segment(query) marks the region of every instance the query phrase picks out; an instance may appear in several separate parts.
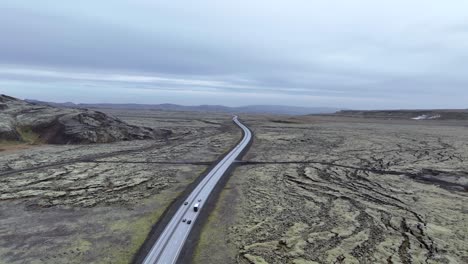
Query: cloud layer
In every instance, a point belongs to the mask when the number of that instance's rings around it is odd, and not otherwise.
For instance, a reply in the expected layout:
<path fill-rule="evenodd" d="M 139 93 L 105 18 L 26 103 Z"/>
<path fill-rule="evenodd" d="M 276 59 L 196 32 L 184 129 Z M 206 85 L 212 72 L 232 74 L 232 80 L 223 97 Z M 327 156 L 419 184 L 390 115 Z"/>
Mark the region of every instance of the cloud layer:
<path fill-rule="evenodd" d="M 190 104 L 215 104 L 240 105 L 248 103 L 263 104 L 284 104 L 308 106 L 329 106 L 355 108 L 466 108 L 468 104 L 460 98 L 468 98 L 468 21 L 466 14 L 468 2 L 464 1 L 372 1 L 368 0 L 350 1 L 234 1 L 227 3 L 211 0 L 202 0 L 195 3 L 140 0 L 132 1 L 82 1 L 72 4 L 65 1 L 45 1 L 35 2 L 18 0 L 0 4 L 0 90 L 21 97 L 32 97 L 65 101 L 125 101 L 152 103 L 168 102 Z"/>

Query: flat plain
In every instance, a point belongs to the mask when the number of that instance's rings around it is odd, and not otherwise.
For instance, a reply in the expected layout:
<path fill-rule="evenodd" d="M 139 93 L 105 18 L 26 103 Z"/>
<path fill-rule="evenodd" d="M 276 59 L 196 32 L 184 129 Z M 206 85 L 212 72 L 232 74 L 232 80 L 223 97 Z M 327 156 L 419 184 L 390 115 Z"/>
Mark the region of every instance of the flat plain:
<path fill-rule="evenodd" d="M 239 115 L 254 132 L 254 142 L 245 157 L 238 162 L 207 221 L 201 224 L 201 235 L 194 252 L 193 263 L 290 263 L 294 264 L 335 263 L 468 263 L 467 189 L 468 185 L 468 122 L 444 120 L 395 120 L 330 116 L 307 116 L 295 117 L 264 115 Z M 0 152 L 0 263 L 129 263 L 163 213 L 192 182 L 241 138 L 241 132 L 231 121 L 231 115 L 210 113 L 99 109 L 134 125 L 170 130 L 169 137 L 152 140 L 137 140 L 103 144 L 73 145 L 21 145 L 9 146 Z"/>
<path fill-rule="evenodd" d="M 201 237 L 194 255 L 194 263 L 289 263 L 293 264 L 340 263 L 468 263 L 468 134 L 466 121 L 428 121 L 394 120 L 327 116 L 290 117 L 250 116 L 243 118 L 255 134 L 255 139 L 249 152 L 233 173 L 221 194 L 216 206 L 202 230 Z"/>

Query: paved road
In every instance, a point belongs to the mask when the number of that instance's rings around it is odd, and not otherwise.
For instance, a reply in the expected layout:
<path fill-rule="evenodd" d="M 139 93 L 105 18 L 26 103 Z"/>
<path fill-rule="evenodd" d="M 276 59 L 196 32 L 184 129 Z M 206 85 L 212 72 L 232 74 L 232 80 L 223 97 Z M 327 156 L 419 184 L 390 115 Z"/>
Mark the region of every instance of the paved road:
<path fill-rule="evenodd" d="M 241 142 L 233 149 L 209 172 L 188 197 L 186 201 L 182 204 L 164 230 L 144 260 L 143 264 L 155 264 L 153 263 L 170 264 L 175 263 L 193 226 L 197 224 L 196 220 L 201 210 L 203 210 L 203 205 L 222 176 L 231 165 L 238 155 L 245 149 L 252 137 L 250 130 L 238 120 L 237 116 L 233 116 L 233 120 L 244 132 L 244 136 Z M 198 212 L 193 211 L 195 204 L 199 204 L 199 208 Z M 189 220 L 192 223 L 188 224 Z"/>

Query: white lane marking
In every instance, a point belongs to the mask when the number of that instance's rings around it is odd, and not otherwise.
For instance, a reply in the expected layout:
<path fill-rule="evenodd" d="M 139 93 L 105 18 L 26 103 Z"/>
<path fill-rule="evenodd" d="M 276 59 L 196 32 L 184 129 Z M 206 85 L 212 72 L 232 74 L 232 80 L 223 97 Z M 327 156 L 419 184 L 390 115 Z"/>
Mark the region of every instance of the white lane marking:
<path fill-rule="evenodd" d="M 188 221 L 191 208 L 181 206 L 178 210 L 175 216 L 173 217 L 161 236 L 145 258 L 144 263 L 154 263 L 159 259 L 161 263 L 173 263 L 176 261 L 179 254 L 191 229 L 191 228 L 198 216 L 198 213 L 194 214 L 190 224 L 180 227 L 182 217 L 185 215 Z M 238 121 L 236 115 L 233 120 L 244 132 L 244 136 L 240 143 L 219 163 L 212 170 L 192 192 L 186 201 L 190 201 L 193 202 L 196 196 L 200 197 L 202 195 L 207 197 L 221 177 L 234 160 L 246 146 L 252 136 L 248 128 Z M 171 254 L 175 248 L 177 249 L 171 261 L 172 262 L 164 262 L 163 255 Z M 181 232 L 182 231 L 183 240 L 176 239 L 169 241 L 167 236 L 173 237 L 177 234 L 176 238 L 180 238 Z M 162 251 L 167 248 L 168 244 L 174 245 L 176 247 L 169 247 L 170 250 Z"/>

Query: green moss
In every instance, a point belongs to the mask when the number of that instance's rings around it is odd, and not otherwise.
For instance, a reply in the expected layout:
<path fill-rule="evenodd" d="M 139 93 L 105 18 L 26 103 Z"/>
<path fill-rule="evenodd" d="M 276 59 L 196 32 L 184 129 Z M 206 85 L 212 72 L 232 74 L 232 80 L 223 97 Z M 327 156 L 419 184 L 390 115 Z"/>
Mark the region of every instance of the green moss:
<path fill-rule="evenodd" d="M 250 261 L 251 263 L 256 264 L 267 264 L 269 263 L 262 258 L 262 257 L 249 254 L 245 254 L 244 257 Z"/>
<path fill-rule="evenodd" d="M 151 230 L 153 226 L 159 219 L 167 208 L 175 199 L 181 195 L 183 191 L 178 192 L 164 191 L 154 197 L 146 200 L 144 203 L 154 203 L 156 202 L 161 205 L 157 210 L 137 218 L 133 221 L 126 219 L 114 222 L 110 224 L 109 228 L 111 232 L 117 232 L 128 236 L 130 240 L 128 246 L 124 248 L 118 247 L 114 247 L 110 249 L 107 255 L 109 256 L 107 260 L 112 263 L 121 264 L 131 263 L 132 259 L 143 244 Z M 183 184 L 188 184 L 193 181 L 196 177 L 194 177 L 182 183 Z M 202 173 L 205 169 L 200 169 L 195 175 Z"/>
<path fill-rule="evenodd" d="M 202 252 L 205 252 L 206 248 L 213 244 L 218 245 L 223 245 L 219 243 L 225 243 L 224 241 L 220 241 L 220 236 L 218 235 L 222 232 L 221 227 L 213 223 L 218 222 L 218 213 L 216 209 L 208 216 L 207 221 L 201 232 L 200 237 L 194 252 L 194 263 L 201 263 L 200 261 L 202 258 Z"/>
<path fill-rule="evenodd" d="M 202 229 L 200 236 L 194 251 L 193 260 L 192 258 L 193 263 L 225 263 L 227 259 L 234 257 L 237 252 L 231 246 L 226 243 L 226 238 L 224 234 L 226 233 L 226 225 L 222 220 L 221 211 L 224 205 L 223 201 L 227 200 L 226 196 L 230 195 L 231 189 L 223 189 L 215 207 L 208 217 L 206 222 Z M 215 244 L 216 250 L 212 250 Z M 209 252 L 209 256 L 205 255 Z"/>
<path fill-rule="evenodd" d="M 4 140 L 0 140 L 0 147 L 7 146 L 13 146 L 22 144 L 23 143 L 18 141 Z"/>
<path fill-rule="evenodd" d="M 86 252 L 90 250 L 92 246 L 92 243 L 89 241 L 83 239 L 79 239 L 74 242 L 72 247 L 70 248 L 76 249 L 82 252 Z"/>
<path fill-rule="evenodd" d="M 200 233 L 200 237 L 195 247 L 194 254 L 192 259 L 193 263 L 204 263 L 204 258 L 202 254 L 205 252 L 209 252 L 212 254 L 209 258 L 222 262 L 226 259 L 228 254 L 232 255 L 236 254 L 234 253 L 229 246 L 225 246 L 226 244 L 225 237 L 224 237 L 226 225 L 222 223 L 220 210 L 223 208 L 223 203 L 226 199 L 226 196 L 230 194 L 232 190 L 232 186 L 226 185 L 221 192 L 219 197 L 213 210 L 208 216 L 206 221 Z M 208 249 L 214 245 L 218 245 L 216 253 Z M 224 153 L 228 153 L 231 149 L 231 147 L 227 147 L 224 149 Z M 237 137 L 241 138 L 242 133 L 239 132 Z"/>
<path fill-rule="evenodd" d="M 38 144 L 42 143 L 42 142 L 39 135 L 33 131 L 30 127 L 19 127 L 16 129 L 20 136 L 22 141 L 29 144 Z"/>
<path fill-rule="evenodd" d="M 70 259 L 68 263 L 85 263 L 84 257 L 86 252 L 89 252 L 92 248 L 93 247 L 93 243 L 85 239 L 78 237 L 72 242 L 69 246 L 58 251 L 47 251 L 43 254 L 48 257 L 52 257 L 55 259 L 53 260 L 49 259 L 50 263 L 60 263 L 60 258 L 56 259 L 54 258 L 58 255 L 56 254 L 61 254 L 65 253 L 66 254 L 70 252 L 74 252 L 72 259 Z M 39 262 L 37 263 L 41 263 L 43 262 Z"/>
<path fill-rule="evenodd" d="M 295 259 L 293 260 L 293 264 L 319 264 L 318 262 L 306 260 L 301 258 L 299 259 Z"/>
<path fill-rule="evenodd" d="M 130 240 L 128 246 L 124 248 L 120 247 L 113 247 L 108 253 L 109 259 L 107 259 L 113 263 L 120 264 L 130 263 L 133 257 L 142 245 L 150 232 L 152 227 L 158 220 L 164 212 L 169 204 L 179 195 L 179 192 L 165 197 L 158 197 L 158 202 L 165 205 L 151 213 L 144 215 L 133 221 L 126 219 L 114 222 L 110 224 L 110 231 L 121 233 L 129 236 Z"/>
<path fill-rule="evenodd" d="M 124 248 L 116 247 L 109 249 L 108 256 L 108 260 L 112 263 L 121 264 L 131 263 L 132 259 L 143 244 L 151 230 L 153 226 L 159 219 L 170 204 L 178 197 L 183 193 L 181 192 L 176 192 L 164 191 L 156 196 L 157 203 L 161 205 L 157 210 L 137 218 L 132 221 L 128 219 L 125 219 L 111 223 L 109 227 L 110 231 L 121 233 L 128 236 L 130 240 L 128 246 Z M 145 203 L 152 203 L 156 202 L 155 200 L 150 198 L 145 201 Z M 184 184 L 189 184 L 194 178 L 188 180 Z M 200 173 L 204 170 L 201 170 L 197 173 Z"/>

